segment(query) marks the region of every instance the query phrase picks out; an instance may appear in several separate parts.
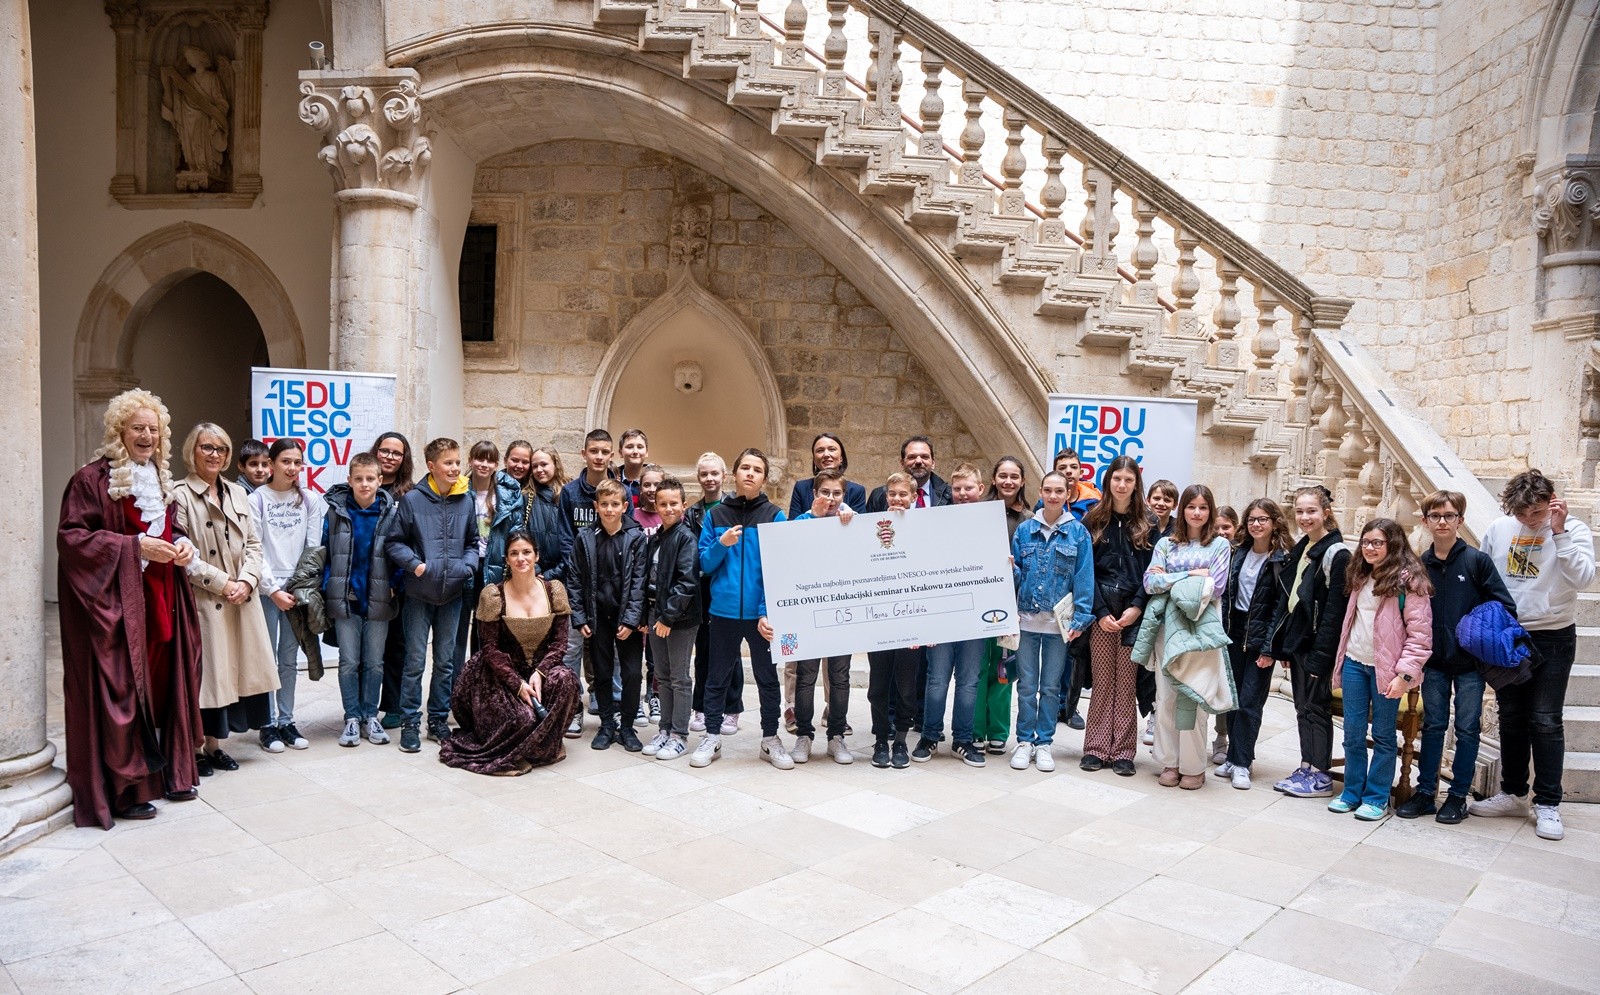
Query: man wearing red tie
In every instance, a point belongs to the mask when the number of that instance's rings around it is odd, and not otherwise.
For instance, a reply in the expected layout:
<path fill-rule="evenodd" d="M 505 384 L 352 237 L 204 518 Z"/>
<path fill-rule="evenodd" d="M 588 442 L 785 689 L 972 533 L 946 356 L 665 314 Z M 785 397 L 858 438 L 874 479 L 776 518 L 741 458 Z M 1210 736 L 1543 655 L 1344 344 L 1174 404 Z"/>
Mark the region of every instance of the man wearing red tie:
<path fill-rule="evenodd" d="M 926 436 L 919 435 L 908 438 L 901 446 L 901 468 L 912 477 L 918 488 L 913 497 L 912 508 L 943 506 L 952 503 L 951 491 L 947 482 L 934 473 L 935 461 L 930 440 Z M 879 486 L 869 496 L 865 510 L 869 513 L 883 512 L 888 509 L 884 486 Z"/>

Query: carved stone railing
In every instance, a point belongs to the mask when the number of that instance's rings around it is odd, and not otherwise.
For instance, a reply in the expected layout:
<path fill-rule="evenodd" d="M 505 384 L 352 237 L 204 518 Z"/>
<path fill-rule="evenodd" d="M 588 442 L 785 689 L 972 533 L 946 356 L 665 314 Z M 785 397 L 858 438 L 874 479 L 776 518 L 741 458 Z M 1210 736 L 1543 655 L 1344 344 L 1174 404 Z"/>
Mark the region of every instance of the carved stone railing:
<path fill-rule="evenodd" d="M 1082 348 L 1121 354 L 1126 373 L 1158 382 L 1168 395 L 1199 400 L 1206 434 L 1249 440 L 1251 461 L 1289 487 L 1317 479 L 1331 486 L 1350 526 L 1383 511 L 1409 516 L 1422 493 L 1437 487 L 1483 490 L 1448 446 L 1406 407 L 1371 358 L 1336 334 L 1353 302 L 1321 294 L 1069 114 L 902 0 L 792 0 L 764 16 L 756 0 L 594 0 L 597 23 L 639 25 L 641 50 L 682 53 L 685 78 L 726 83 L 728 103 L 769 118 L 774 133 L 812 145 L 817 162 L 851 174 L 860 189 L 897 207 L 908 223 L 943 243 L 953 259 L 1001 293 L 1030 296 L 1034 315 L 1061 322 Z M 1493 502 L 1472 500 L 1469 530 L 1478 531 Z"/>

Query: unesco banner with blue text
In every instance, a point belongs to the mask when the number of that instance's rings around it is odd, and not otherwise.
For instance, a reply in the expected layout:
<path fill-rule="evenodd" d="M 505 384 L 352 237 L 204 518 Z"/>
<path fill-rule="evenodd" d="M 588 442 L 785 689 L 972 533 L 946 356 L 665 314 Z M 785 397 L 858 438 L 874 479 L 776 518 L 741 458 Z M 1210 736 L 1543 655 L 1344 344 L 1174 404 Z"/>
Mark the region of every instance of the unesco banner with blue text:
<path fill-rule="evenodd" d="M 278 438 L 294 438 L 306 447 L 302 484 L 320 494 L 336 484 L 346 482 L 350 456 L 368 449 L 379 434 L 394 427 L 396 378 L 392 375 L 270 368 L 251 368 L 252 434 L 269 445 Z"/>
<path fill-rule="evenodd" d="M 1082 479 L 1100 487 L 1105 467 L 1118 456 L 1129 455 L 1139 462 L 1146 488 L 1157 479 L 1167 478 L 1181 489 L 1193 482 L 1194 453 L 1197 437 L 1198 406 L 1196 401 L 1140 397 L 1102 397 L 1081 395 L 1051 394 L 1048 399 L 1048 436 L 1042 462 L 1048 467 L 1054 454 L 1070 447 L 1080 455 Z"/>

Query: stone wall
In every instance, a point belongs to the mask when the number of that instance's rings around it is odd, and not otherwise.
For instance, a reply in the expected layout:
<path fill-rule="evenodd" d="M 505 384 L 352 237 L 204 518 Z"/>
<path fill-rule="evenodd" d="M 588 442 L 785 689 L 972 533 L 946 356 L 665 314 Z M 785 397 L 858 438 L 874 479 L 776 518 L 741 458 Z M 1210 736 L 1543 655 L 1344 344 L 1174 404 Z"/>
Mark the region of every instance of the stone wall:
<path fill-rule="evenodd" d="M 500 221 L 500 239 L 514 238 L 516 264 L 496 279 L 515 281 L 514 294 L 501 293 L 495 345 L 468 347 L 465 382 L 467 438 L 554 440 L 569 470 L 576 468 L 593 381 L 608 349 L 631 320 L 668 288 L 670 223 L 674 207 L 690 197 L 711 205 L 703 284 L 735 312 L 761 344 L 782 396 L 791 467 L 809 473 L 808 447 L 817 431 L 839 432 L 851 453 L 851 478 L 876 484 L 897 465 L 899 443 L 910 434 L 931 436 L 941 469 L 983 458 L 952 402 L 936 388 L 894 325 L 823 257 L 752 200 L 693 167 L 653 151 L 608 143 L 562 141 L 511 152 L 479 164 L 474 193 L 475 217 Z"/>

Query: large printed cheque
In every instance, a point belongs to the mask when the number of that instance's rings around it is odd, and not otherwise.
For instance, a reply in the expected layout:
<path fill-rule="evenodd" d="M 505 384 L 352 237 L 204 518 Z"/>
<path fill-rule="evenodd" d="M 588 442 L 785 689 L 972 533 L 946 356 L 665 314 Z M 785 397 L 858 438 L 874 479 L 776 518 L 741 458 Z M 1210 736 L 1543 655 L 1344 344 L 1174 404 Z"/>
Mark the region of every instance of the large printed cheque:
<path fill-rule="evenodd" d="M 780 661 L 809 659 L 914 645 L 925 645 L 1017 633 L 1016 604 L 1003 507 L 998 501 L 856 516 L 847 526 L 832 518 L 760 525 L 761 556 L 769 622 L 774 630 L 774 658 Z"/>

